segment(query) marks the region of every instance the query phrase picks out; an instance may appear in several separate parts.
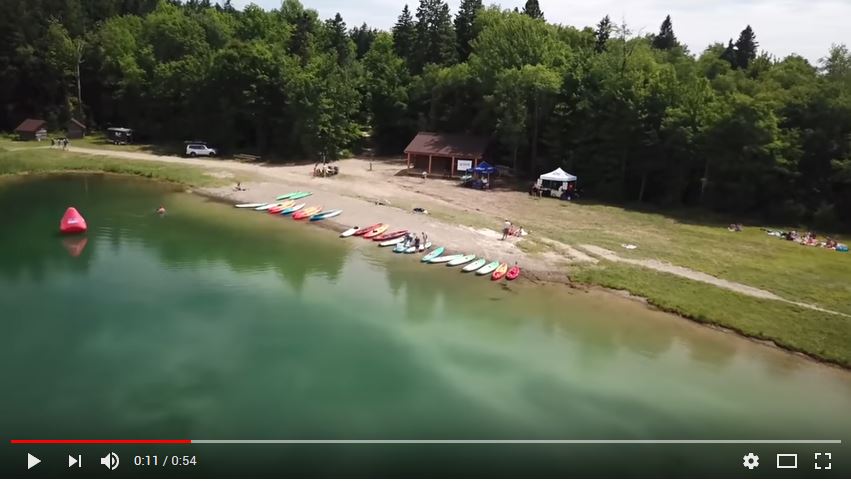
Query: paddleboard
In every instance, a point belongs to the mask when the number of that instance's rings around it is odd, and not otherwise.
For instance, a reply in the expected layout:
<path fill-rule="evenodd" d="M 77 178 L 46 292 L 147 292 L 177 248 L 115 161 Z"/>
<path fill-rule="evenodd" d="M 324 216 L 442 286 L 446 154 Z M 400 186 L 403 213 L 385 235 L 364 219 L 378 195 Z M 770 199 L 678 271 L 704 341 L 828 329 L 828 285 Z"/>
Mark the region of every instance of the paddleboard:
<path fill-rule="evenodd" d="M 378 223 L 358 230 L 353 234 L 356 236 L 362 236 L 367 233 L 382 225 L 381 223 Z"/>
<path fill-rule="evenodd" d="M 491 275 L 492 280 L 497 281 L 504 277 L 508 269 L 508 267 L 506 263 L 502 263 L 493 271 L 492 276 Z"/>
<path fill-rule="evenodd" d="M 364 238 L 373 238 L 383 233 L 389 228 L 389 224 L 382 224 L 377 227 L 363 235 Z"/>
<path fill-rule="evenodd" d="M 303 192 L 293 192 L 286 194 L 276 197 L 276 200 L 281 201 L 279 200 L 291 199 L 292 196 L 302 193 Z"/>
<path fill-rule="evenodd" d="M 293 220 L 301 220 L 309 218 L 309 217 L 322 211 L 322 206 L 311 206 L 293 214 Z"/>
<path fill-rule="evenodd" d="M 405 240 L 405 238 L 406 237 L 402 236 L 395 239 L 392 239 L 379 243 L 380 248 L 381 247 L 394 246 L 400 244 L 402 244 Z"/>
<path fill-rule="evenodd" d="M 304 198 L 309 196 L 313 194 L 309 192 L 299 192 L 289 197 L 290 200 L 296 200 Z"/>
<path fill-rule="evenodd" d="M 460 265 L 468 263 L 476 259 L 476 256 L 472 254 L 469 254 L 449 262 L 447 266 L 460 266 Z"/>
<path fill-rule="evenodd" d="M 359 230 L 359 226 L 355 226 L 341 233 L 340 236 L 342 238 L 347 238 L 353 236 L 356 231 Z"/>
<path fill-rule="evenodd" d="M 428 254 L 424 256 L 421 260 L 423 262 L 429 262 L 430 260 L 439 256 L 445 251 L 445 247 L 439 247 L 434 250 Z"/>
<path fill-rule="evenodd" d="M 313 215 L 310 219 L 310 221 L 319 221 L 330 218 L 335 217 L 341 214 L 342 210 L 339 209 L 335 210 L 326 211 Z"/>
<path fill-rule="evenodd" d="M 519 276 L 521 271 L 520 267 L 515 265 L 509 270 L 505 276 L 506 279 L 510 281 L 515 279 Z"/>
<path fill-rule="evenodd" d="M 280 215 L 285 216 L 293 213 L 296 212 L 305 207 L 306 203 L 301 203 L 296 205 L 289 208 L 285 209 L 280 212 Z"/>
<path fill-rule="evenodd" d="M 405 254 L 412 254 L 417 252 L 418 250 L 416 246 L 411 246 L 404 250 Z M 433 243 L 429 242 L 424 245 L 421 245 L 419 249 L 420 251 L 423 250 L 430 248 L 432 244 Z"/>
<path fill-rule="evenodd" d="M 454 255 L 450 255 L 441 257 L 437 257 L 430 260 L 429 263 L 436 264 L 449 262 L 463 256 L 464 255 L 458 254 Z"/>
<path fill-rule="evenodd" d="M 233 207 L 240 208 L 254 208 L 261 207 L 266 205 L 268 204 L 262 203 L 248 203 L 246 204 L 237 204 Z"/>
<path fill-rule="evenodd" d="M 486 275 L 491 273 L 499 267 L 501 263 L 498 261 L 494 261 L 482 267 L 478 270 L 476 272 L 477 275 Z"/>
<path fill-rule="evenodd" d="M 479 258 L 470 264 L 464 267 L 463 270 L 465 272 L 471 272 L 479 269 L 487 263 L 487 260 L 484 258 Z"/>
<path fill-rule="evenodd" d="M 260 211 L 265 211 L 274 206 L 278 204 L 275 203 L 272 203 L 268 204 L 264 204 L 259 206 L 255 208 L 255 210 Z"/>

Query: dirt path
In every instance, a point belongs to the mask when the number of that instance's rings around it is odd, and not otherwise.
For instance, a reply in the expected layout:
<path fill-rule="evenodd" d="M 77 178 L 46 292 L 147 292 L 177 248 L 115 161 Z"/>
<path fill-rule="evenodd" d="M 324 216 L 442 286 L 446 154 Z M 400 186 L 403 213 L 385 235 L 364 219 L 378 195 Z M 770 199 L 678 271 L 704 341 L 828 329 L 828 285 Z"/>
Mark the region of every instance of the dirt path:
<path fill-rule="evenodd" d="M 753 297 L 779 301 L 805 308 L 845 317 L 851 317 L 850 315 L 826 309 L 810 304 L 788 300 L 768 291 L 739 283 L 726 280 L 701 272 L 654 259 L 636 259 L 624 258 L 609 250 L 594 245 L 582 244 L 580 248 L 593 255 L 609 261 L 627 263 L 697 281 Z"/>
<path fill-rule="evenodd" d="M 400 199 L 413 205 L 427 205 L 482 218 L 486 223 L 500 218 L 505 206 L 515 199 L 516 192 L 488 192 L 484 201 L 481 193 L 470 189 L 459 189 L 456 182 L 395 176 L 403 164 L 379 160 L 346 159 L 335 162 L 342 173 L 335 178 L 316 178 L 311 175 L 312 165 L 271 166 L 218 159 L 191 159 L 174 156 L 163 156 L 144 153 L 69 147 L 70 152 L 197 166 L 207 169 L 214 175 L 226 177 L 227 173 L 245 172 L 258 179 L 242 183 L 248 191 L 236 192 L 229 188 L 201 189 L 204 193 L 235 202 L 266 202 L 283 193 L 296 190 L 308 190 L 314 193 L 307 201 L 310 205 L 319 204 L 326 208 L 345 207 L 344 215 L 338 218 L 341 226 L 363 226 L 381 222 L 418 232 L 426 232 L 431 239 L 455 253 L 470 253 L 509 263 L 517 262 L 527 269 L 543 273 L 550 279 L 553 274 L 564 275 L 553 270 L 565 263 L 596 263 L 598 259 L 635 265 L 697 281 L 756 298 L 779 301 L 805 308 L 847 317 L 851 315 L 825 309 L 815 305 L 788 300 L 768 291 L 653 259 L 630 259 L 598 246 L 587 244 L 576 247 L 548 238 L 535 239 L 551 248 L 550 252 L 534 255 L 528 254 L 517 248 L 517 238 L 501 241 L 498 224 L 491 229 L 448 223 L 427 215 L 416 214 L 394 205 L 390 199 Z"/>

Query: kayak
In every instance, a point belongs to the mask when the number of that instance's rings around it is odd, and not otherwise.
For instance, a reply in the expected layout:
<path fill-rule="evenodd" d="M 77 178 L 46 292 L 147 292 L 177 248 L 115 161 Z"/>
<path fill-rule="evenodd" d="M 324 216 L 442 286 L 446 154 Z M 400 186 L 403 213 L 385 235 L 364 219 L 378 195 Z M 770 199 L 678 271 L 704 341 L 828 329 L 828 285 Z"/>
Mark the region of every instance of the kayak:
<path fill-rule="evenodd" d="M 434 258 L 427 262 L 434 264 L 450 262 L 450 261 L 455 260 L 460 257 L 464 257 L 460 254 L 455 254 L 457 255 L 452 255 Z"/>
<path fill-rule="evenodd" d="M 352 236 L 359 229 L 358 225 L 353 227 L 341 233 L 340 236 L 342 238 L 347 238 Z"/>
<path fill-rule="evenodd" d="M 285 216 L 293 213 L 296 212 L 305 207 L 306 203 L 301 203 L 283 210 L 280 213 L 280 215 Z"/>
<path fill-rule="evenodd" d="M 249 203 L 245 204 L 237 204 L 233 207 L 240 208 L 255 208 L 267 205 L 268 204 L 262 203 Z"/>
<path fill-rule="evenodd" d="M 434 250 L 428 254 L 424 256 L 421 260 L 423 262 L 429 262 L 430 260 L 439 256 L 445 251 L 445 247 L 439 247 Z"/>
<path fill-rule="evenodd" d="M 255 210 L 260 211 L 265 211 L 277 205 L 277 203 L 270 203 L 268 204 L 264 204 L 259 206 L 255 208 Z"/>
<path fill-rule="evenodd" d="M 390 233 L 380 235 L 373 237 L 373 240 L 380 242 L 393 239 L 404 236 L 408 233 L 408 230 L 400 230 Z"/>
<path fill-rule="evenodd" d="M 272 214 L 278 214 L 283 210 L 287 208 L 291 207 L 296 203 L 293 201 L 285 201 L 287 202 L 280 203 L 273 207 L 268 209 L 268 212 Z"/>
<path fill-rule="evenodd" d="M 448 266 L 460 266 L 460 265 L 468 263 L 472 261 L 477 257 L 471 253 L 470 255 L 466 255 L 464 256 L 454 260 L 448 263 Z"/>
<path fill-rule="evenodd" d="M 358 236 L 362 236 L 367 233 L 377 228 L 383 224 L 379 223 L 378 223 L 358 230 L 352 235 Z"/>
<path fill-rule="evenodd" d="M 463 270 L 465 272 L 471 272 L 479 269 L 487 263 L 487 260 L 484 258 L 479 258 L 470 264 L 464 267 Z"/>
<path fill-rule="evenodd" d="M 383 233 L 389 228 L 389 224 L 380 224 L 379 226 L 363 235 L 364 238 L 370 238 L 370 239 Z"/>
<path fill-rule="evenodd" d="M 60 232 L 64 234 L 68 234 L 81 233 L 87 231 L 87 223 L 80 213 L 73 207 L 68 207 L 60 221 Z"/>
<path fill-rule="evenodd" d="M 335 217 L 341 214 L 342 210 L 339 209 L 335 210 L 326 211 L 313 215 L 310 219 L 310 221 L 319 221 L 330 218 Z"/>
<path fill-rule="evenodd" d="M 505 276 L 506 279 L 510 281 L 516 279 L 520 274 L 520 267 L 516 265 L 509 270 Z"/>
<path fill-rule="evenodd" d="M 310 217 L 313 215 L 318 213 L 322 211 L 322 206 L 311 206 L 293 214 L 293 220 L 302 220 Z"/>
<path fill-rule="evenodd" d="M 418 250 L 415 246 L 411 246 L 407 248 L 404 252 L 407 254 L 411 254 L 415 253 L 419 250 L 420 251 L 427 249 L 431 247 L 431 242 L 429 242 L 424 245 L 421 245 Z"/>
<path fill-rule="evenodd" d="M 296 200 L 304 198 L 309 196 L 313 194 L 309 192 L 299 192 L 289 197 L 290 200 Z"/>
<path fill-rule="evenodd" d="M 476 271 L 476 275 L 486 275 L 491 273 L 497 269 L 501 263 L 498 261 L 493 261 Z"/>
<path fill-rule="evenodd" d="M 396 253 L 400 253 L 405 252 L 408 248 L 408 244 L 406 243 L 399 243 L 394 247 L 393 252 Z"/>
<path fill-rule="evenodd" d="M 503 277 L 504 277 L 508 269 L 508 267 L 506 263 L 501 263 L 493 272 L 491 278 L 495 281 L 499 280 Z"/>
<path fill-rule="evenodd" d="M 279 201 L 287 199 L 292 199 L 293 196 L 303 193 L 303 192 L 298 191 L 300 192 L 293 192 L 283 195 L 277 197 L 276 200 Z"/>
<path fill-rule="evenodd" d="M 405 240 L 405 238 L 406 237 L 402 236 L 395 239 L 392 239 L 379 243 L 380 248 L 381 247 L 394 246 L 400 244 L 402 244 Z"/>

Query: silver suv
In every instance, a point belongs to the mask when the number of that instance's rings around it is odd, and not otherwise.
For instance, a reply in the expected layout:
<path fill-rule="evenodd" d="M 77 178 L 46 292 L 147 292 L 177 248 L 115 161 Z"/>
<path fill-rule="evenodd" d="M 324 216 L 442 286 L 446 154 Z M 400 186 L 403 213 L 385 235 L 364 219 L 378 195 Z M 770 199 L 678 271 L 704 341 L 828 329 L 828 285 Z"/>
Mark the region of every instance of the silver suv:
<path fill-rule="evenodd" d="M 190 157 L 202 156 L 206 156 L 211 157 L 216 156 L 217 153 L 215 149 L 211 148 L 204 144 L 196 143 L 191 143 L 186 145 L 186 149 L 185 154 Z"/>

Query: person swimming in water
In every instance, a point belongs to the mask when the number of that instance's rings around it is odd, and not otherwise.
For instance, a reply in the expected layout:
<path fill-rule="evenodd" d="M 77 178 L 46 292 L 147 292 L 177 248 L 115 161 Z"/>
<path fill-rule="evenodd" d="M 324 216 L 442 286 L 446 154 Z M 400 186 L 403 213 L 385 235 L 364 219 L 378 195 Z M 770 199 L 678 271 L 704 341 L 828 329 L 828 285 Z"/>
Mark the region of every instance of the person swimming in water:
<path fill-rule="evenodd" d="M 166 209 L 161 205 L 156 211 L 157 214 L 162 216 L 166 214 Z"/>

